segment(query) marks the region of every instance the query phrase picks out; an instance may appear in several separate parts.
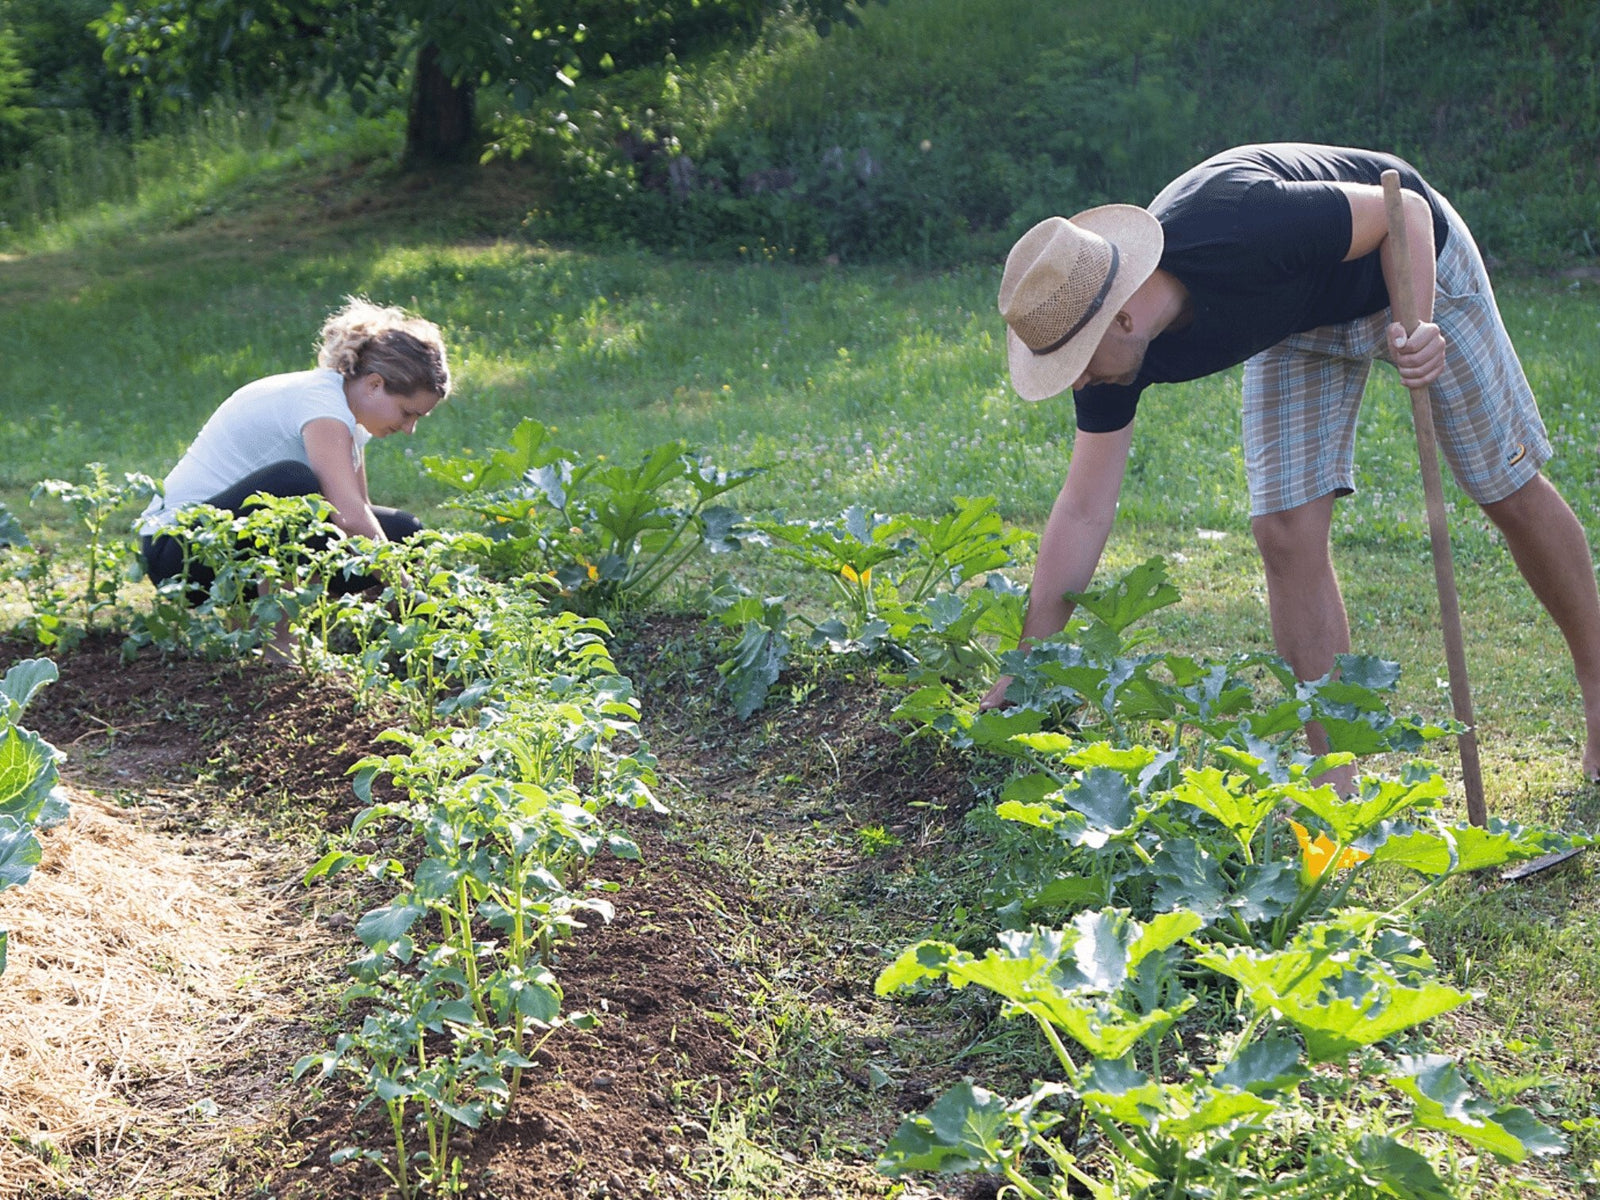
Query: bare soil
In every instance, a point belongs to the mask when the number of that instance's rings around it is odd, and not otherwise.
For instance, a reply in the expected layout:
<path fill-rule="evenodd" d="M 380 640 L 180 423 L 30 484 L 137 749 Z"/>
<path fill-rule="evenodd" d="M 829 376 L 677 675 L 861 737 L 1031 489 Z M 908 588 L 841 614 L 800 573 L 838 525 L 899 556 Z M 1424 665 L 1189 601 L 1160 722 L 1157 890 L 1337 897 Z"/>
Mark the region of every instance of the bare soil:
<path fill-rule="evenodd" d="M 644 621 L 618 653 L 643 695 L 645 733 L 660 762 L 666 816 L 625 815 L 643 862 L 601 861 L 595 871 L 618 884 L 616 918 L 576 936 L 554 964 L 569 1010 L 596 1014 L 595 1030 L 562 1029 L 547 1042 L 515 1108 L 504 1121 L 459 1142 L 465 1195 L 503 1198 L 706 1196 L 722 1192 L 791 1197 L 883 1197 L 892 1186 L 871 1164 L 898 1121 L 960 1075 L 961 1053 L 993 1015 L 976 1004 L 937 1012 L 873 997 L 876 970 L 930 922 L 930 891 L 918 865 L 953 849 L 972 792 L 960 770 L 887 726 L 884 697 L 869 674 L 822 673 L 746 725 L 718 712 L 704 638 L 691 618 Z M 353 881 L 304 890 L 297 879 L 359 807 L 345 773 L 393 722 L 386 712 L 362 709 L 338 681 L 256 664 L 217 664 L 144 656 L 124 664 L 117 640 L 105 638 L 58 657 L 62 677 L 38 696 L 25 721 L 66 753 L 63 780 L 124 810 L 144 828 L 182 840 L 188 853 L 234 861 L 237 899 L 271 909 L 279 938 L 309 947 L 272 987 L 282 1003 L 274 1020 L 250 1022 L 203 1065 L 204 1087 L 129 1079 L 122 1097 L 140 1119 L 120 1133 L 115 1155 L 101 1138 L 71 1144 L 55 1187 L 28 1194 L 62 1196 L 253 1196 L 301 1199 L 390 1195 L 394 1189 L 373 1167 L 331 1166 L 329 1153 L 345 1145 L 388 1146 L 382 1116 L 340 1088 L 290 1083 L 289 1068 L 299 1056 L 326 1048 L 338 1026 L 342 965 L 358 947 L 350 928 L 369 902 Z M 33 651 L 0 643 L 0 668 Z M 930 1186 L 911 1186 L 901 1196 L 936 1197 Z M 993 1195 L 979 1180 L 958 1196 Z M 212 1107 L 196 1116 L 200 1091 Z"/>

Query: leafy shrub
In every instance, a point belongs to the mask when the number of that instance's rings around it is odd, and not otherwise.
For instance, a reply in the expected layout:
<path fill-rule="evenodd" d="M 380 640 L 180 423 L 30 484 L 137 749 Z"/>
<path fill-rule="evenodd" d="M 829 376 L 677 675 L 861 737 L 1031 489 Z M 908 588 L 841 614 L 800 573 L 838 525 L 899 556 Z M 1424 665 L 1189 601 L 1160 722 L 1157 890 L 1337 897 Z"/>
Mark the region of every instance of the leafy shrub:
<path fill-rule="evenodd" d="M 713 610 L 719 623 L 740 633 L 730 657 L 719 664 L 736 714 L 743 720 L 762 707 L 788 656 L 791 626 L 807 626 L 810 649 L 886 657 L 915 680 L 972 679 L 995 672 L 1000 664 L 990 646 L 1019 638 L 1024 605 L 1023 592 L 997 572 L 1032 535 L 1003 526 L 994 497 L 956 498 L 941 517 L 887 516 L 853 506 L 834 519 L 817 521 L 754 520 L 749 524 L 769 541 L 775 553 L 825 576 L 840 607 L 837 614 L 819 621 L 785 610 L 782 597 L 759 600 L 736 586 L 713 596 Z M 989 572 L 981 587 L 974 581 Z"/>
<path fill-rule="evenodd" d="M 541 233 L 601 240 L 627 239 L 704 255 L 772 248 L 780 259 L 902 260 L 929 264 L 1001 254 L 1026 226 L 1045 216 L 1109 201 L 1146 202 L 1173 176 L 1213 152 L 1246 141 L 1307 140 L 1390 148 L 1411 159 L 1456 199 L 1488 249 L 1503 257 L 1595 256 L 1592 215 L 1600 185 L 1589 150 L 1600 138 L 1600 96 L 1592 84 L 1600 14 L 1576 0 L 1392 8 L 1342 0 L 1156 1 L 1122 6 L 988 0 L 899 0 L 847 34 L 821 41 L 800 22 L 769 29 L 758 46 L 611 76 L 591 75 L 526 115 L 501 111 L 493 153 L 534 155 L 569 185 L 537 219 Z"/>
<path fill-rule="evenodd" d="M 11 163 L 28 139 L 27 122 L 30 110 L 28 104 L 32 94 L 30 84 L 32 74 L 22 60 L 16 35 L 7 25 L 0 24 L 0 164 Z"/>
<path fill-rule="evenodd" d="M 638 465 L 629 467 L 607 462 L 604 455 L 583 463 L 550 440 L 551 430 L 528 418 L 513 432 L 510 446 L 486 457 L 424 458 L 424 471 L 457 491 L 450 505 L 477 518 L 487 539 L 484 567 L 496 578 L 547 576 L 538 586 L 559 606 L 590 614 L 644 604 L 657 593 L 697 551 L 724 553 L 741 545 L 741 515 L 716 500 L 760 473 L 759 468 L 725 472 L 691 452 L 684 442 L 668 442 L 646 452 Z"/>

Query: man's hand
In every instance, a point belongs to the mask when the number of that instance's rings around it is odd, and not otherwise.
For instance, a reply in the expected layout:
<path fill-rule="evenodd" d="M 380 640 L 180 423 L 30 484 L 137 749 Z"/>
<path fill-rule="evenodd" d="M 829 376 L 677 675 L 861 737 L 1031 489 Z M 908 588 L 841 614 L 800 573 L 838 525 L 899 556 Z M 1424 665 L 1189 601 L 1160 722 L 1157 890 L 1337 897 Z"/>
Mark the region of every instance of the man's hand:
<path fill-rule="evenodd" d="M 1446 341 L 1437 325 L 1425 321 L 1419 323 L 1408 337 L 1399 322 L 1389 324 L 1388 334 L 1392 358 L 1399 372 L 1402 383 L 1409 389 L 1424 387 L 1432 383 L 1442 374 L 1446 355 Z"/>
<path fill-rule="evenodd" d="M 999 708 L 1009 707 L 1010 704 L 1005 697 L 1013 677 L 1006 675 L 1000 675 L 979 703 L 979 712 L 984 712 Z"/>

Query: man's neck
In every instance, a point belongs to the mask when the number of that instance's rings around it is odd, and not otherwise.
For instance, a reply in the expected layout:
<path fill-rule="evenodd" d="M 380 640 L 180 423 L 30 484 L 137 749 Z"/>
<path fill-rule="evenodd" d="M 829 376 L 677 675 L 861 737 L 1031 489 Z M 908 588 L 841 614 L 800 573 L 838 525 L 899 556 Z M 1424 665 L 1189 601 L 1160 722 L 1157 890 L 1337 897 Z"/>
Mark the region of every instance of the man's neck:
<path fill-rule="evenodd" d="M 1150 339 L 1185 327 L 1193 319 L 1193 306 L 1187 289 L 1176 277 L 1158 267 L 1124 306 L 1134 317 L 1136 323 Z"/>

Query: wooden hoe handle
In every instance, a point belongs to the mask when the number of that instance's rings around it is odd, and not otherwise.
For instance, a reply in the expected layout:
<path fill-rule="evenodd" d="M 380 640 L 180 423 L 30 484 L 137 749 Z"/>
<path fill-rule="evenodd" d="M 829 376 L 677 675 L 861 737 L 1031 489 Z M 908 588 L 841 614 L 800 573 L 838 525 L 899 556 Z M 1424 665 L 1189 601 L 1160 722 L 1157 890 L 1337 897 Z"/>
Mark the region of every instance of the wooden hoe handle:
<path fill-rule="evenodd" d="M 1482 828 L 1487 820 L 1469 680 L 1466 665 L 1458 594 L 1442 491 L 1442 483 L 1428 388 L 1409 388 L 1426 501 L 1429 533 L 1440 611 L 1454 717 L 1467 728 L 1458 738 L 1468 818 L 1473 824 Z M 1419 324 L 1416 301 L 1411 288 L 1411 268 L 1403 201 L 1398 172 L 1386 169 L 1382 177 L 1394 277 L 1398 285 L 1390 295 L 1392 313 L 1409 335 Z"/>

